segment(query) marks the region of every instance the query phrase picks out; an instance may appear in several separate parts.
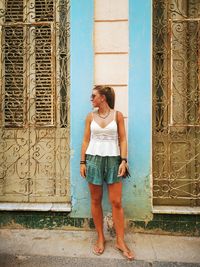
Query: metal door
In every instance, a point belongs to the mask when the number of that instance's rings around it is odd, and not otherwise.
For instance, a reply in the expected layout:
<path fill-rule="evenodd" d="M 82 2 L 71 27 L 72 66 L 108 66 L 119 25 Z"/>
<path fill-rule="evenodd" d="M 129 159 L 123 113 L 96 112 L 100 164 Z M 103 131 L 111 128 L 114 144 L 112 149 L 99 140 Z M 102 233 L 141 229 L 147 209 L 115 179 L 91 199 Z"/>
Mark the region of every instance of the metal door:
<path fill-rule="evenodd" d="M 153 196 L 155 205 L 167 205 L 196 206 L 200 206 L 200 74 L 200 0 L 154 0 L 153 3 Z"/>
<path fill-rule="evenodd" d="M 0 134 L 1 138 L 0 159 L 0 202 L 66 202 L 70 200 L 69 183 L 69 159 L 70 155 L 69 142 L 69 22 L 69 0 L 0 0 L 1 15 L 0 20 L 0 40 L 1 52 L 0 56 L 1 86 L 1 114 L 0 121 L 1 125 Z"/>

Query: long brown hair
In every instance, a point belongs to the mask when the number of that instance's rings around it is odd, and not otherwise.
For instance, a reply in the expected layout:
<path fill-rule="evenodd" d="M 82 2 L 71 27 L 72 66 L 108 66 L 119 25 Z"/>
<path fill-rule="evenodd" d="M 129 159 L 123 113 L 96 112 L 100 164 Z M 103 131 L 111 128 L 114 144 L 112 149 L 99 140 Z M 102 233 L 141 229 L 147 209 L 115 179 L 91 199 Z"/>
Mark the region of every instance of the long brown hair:
<path fill-rule="evenodd" d="M 93 90 L 97 90 L 100 95 L 104 95 L 108 104 L 111 109 L 114 109 L 115 103 L 115 93 L 113 88 L 109 86 L 100 85 L 96 85 L 93 89 Z"/>

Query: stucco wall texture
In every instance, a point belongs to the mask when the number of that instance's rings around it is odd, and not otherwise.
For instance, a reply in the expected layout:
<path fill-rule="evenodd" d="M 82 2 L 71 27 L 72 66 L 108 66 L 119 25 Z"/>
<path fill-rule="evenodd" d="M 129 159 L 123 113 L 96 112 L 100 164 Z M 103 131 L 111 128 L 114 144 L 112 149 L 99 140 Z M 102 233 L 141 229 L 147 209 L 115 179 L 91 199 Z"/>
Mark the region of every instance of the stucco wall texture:
<path fill-rule="evenodd" d="M 94 3 L 94 84 L 105 84 L 112 85 L 115 91 L 116 95 L 116 104 L 115 108 L 123 112 L 127 127 L 128 109 L 128 78 L 129 64 L 128 66 L 129 57 L 128 53 L 129 51 L 128 16 L 129 18 L 128 9 L 128 0 L 119 0 L 115 1 L 111 0 L 108 1 L 104 0 L 95 0 Z"/>

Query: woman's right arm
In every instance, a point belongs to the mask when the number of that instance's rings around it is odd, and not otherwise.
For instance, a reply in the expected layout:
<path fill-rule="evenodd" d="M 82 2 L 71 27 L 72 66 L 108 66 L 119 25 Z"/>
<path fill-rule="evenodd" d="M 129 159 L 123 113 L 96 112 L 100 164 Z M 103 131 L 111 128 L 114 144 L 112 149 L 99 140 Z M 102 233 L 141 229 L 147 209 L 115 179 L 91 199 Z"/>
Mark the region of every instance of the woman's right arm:
<path fill-rule="evenodd" d="M 90 138 L 90 132 L 91 116 L 92 118 L 91 113 L 89 113 L 86 118 L 85 125 L 84 135 L 83 138 L 81 150 L 81 157 L 80 161 L 86 161 L 85 153 L 89 144 Z M 86 176 L 86 164 L 80 164 L 80 173 L 83 178 L 87 177 Z"/>

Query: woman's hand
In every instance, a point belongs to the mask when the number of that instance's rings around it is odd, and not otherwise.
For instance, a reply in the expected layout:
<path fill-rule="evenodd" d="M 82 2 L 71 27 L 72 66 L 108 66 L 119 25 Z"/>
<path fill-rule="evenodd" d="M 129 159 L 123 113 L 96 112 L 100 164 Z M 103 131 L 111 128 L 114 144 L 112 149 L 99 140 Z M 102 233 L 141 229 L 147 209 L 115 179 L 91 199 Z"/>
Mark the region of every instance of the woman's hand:
<path fill-rule="evenodd" d="M 119 164 L 118 175 L 120 177 L 124 176 L 124 175 L 126 171 L 126 165 L 127 163 L 123 161 L 122 161 L 120 165 Z"/>
<path fill-rule="evenodd" d="M 84 178 L 86 178 L 86 164 L 80 164 L 80 175 Z"/>

